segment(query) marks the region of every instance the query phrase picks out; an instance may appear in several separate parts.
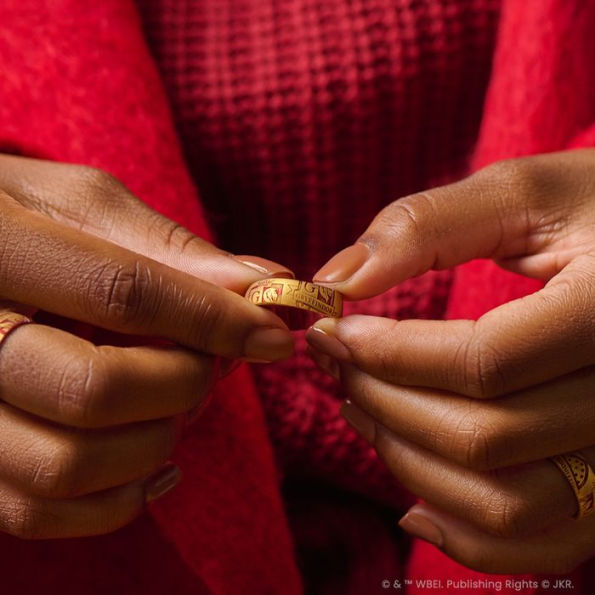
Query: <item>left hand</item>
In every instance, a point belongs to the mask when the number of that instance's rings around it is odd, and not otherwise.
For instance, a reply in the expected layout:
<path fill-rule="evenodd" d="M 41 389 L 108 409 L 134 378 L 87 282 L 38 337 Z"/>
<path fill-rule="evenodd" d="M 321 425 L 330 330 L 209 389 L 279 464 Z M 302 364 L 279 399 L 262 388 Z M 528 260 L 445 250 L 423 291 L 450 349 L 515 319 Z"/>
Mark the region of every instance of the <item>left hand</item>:
<path fill-rule="evenodd" d="M 365 316 L 321 320 L 306 334 L 316 358 L 338 377 L 352 400 L 343 407 L 344 416 L 370 441 L 396 477 L 425 502 L 415 505 L 401 521 L 402 528 L 439 546 L 450 557 L 479 571 L 500 573 L 567 572 L 595 554 L 595 514 L 576 521 L 577 501 L 566 478 L 547 457 L 579 449 L 595 468 L 595 150 L 589 149 L 506 161 L 491 166 L 458 183 L 400 199 L 384 209 L 357 242 L 334 257 L 315 277 L 315 281 L 337 289 L 349 299 L 367 298 L 428 270 L 446 268 L 476 258 L 491 258 L 508 269 L 547 281 L 544 290 L 494 309 L 476 321 L 398 321 Z"/>

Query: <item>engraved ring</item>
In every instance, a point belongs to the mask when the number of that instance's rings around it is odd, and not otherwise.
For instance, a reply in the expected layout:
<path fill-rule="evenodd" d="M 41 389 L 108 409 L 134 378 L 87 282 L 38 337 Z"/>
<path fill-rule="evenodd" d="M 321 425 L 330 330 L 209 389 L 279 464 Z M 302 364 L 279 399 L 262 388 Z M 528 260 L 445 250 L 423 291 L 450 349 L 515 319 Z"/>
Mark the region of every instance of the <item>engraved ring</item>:
<path fill-rule="evenodd" d="M 340 293 L 332 289 L 309 282 L 292 279 L 280 278 L 271 278 L 258 281 L 252 284 L 248 289 L 245 296 L 251 303 L 261 306 L 284 306 L 302 309 L 328 317 L 341 317 L 343 308 L 343 299 Z"/>
<path fill-rule="evenodd" d="M 595 511 L 595 472 L 583 455 L 579 452 L 571 452 L 564 454 L 555 456 L 550 459 L 564 475 L 571 487 L 577 500 L 578 510 L 575 516 L 576 519 L 583 518 L 591 514 Z"/>
<path fill-rule="evenodd" d="M 0 346 L 5 338 L 14 330 L 20 326 L 33 322 L 33 320 L 28 317 L 10 310 L 0 309 Z"/>

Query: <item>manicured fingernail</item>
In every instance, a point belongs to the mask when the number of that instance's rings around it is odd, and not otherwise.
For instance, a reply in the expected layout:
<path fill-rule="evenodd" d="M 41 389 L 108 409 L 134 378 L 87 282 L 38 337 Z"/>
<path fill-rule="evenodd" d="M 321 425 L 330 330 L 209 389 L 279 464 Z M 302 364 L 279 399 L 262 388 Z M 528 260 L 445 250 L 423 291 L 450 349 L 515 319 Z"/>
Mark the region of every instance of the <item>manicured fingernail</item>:
<path fill-rule="evenodd" d="M 324 319 L 317 322 L 314 326 L 310 327 L 306 333 L 306 339 L 310 345 L 319 351 L 328 355 L 332 358 L 341 361 L 348 362 L 352 360 L 351 355 L 348 349 L 336 336 L 336 321 L 333 319 Z"/>
<path fill-rule="evenodd" d="M 233 255 L 234 259 L 264 275 L 271 277 L 292 278 L 296 278 L 292 271 L 276 262 L 256 256 L 248 255 Z"/>
<path fill-rule="evenodd" d="M 408 512 L 398 523 L 400 527 L 409 533 L 438 547 L 442 547 L 444 542 L 443 534 L 437 526 L 425 517 L 417 513 Z"/>
<path fill-rule="evenodd" d="M 359 242 L 346 248 L 337 254 L 326 263 L 313 277 L 314 282 L 327 283 L 337 283 L 346 281 L 356 272 L 357 272 L 370 256 L 370 252 L 368 246 L 363 243 Z"/>
<path fill-rule="evenodd" d="M 181 480 L 181 472 L 178 466 L 171 463 L 168 463 L 158 472 L 152 477 L 147 480 L 145 484 L 145 500 L 147 504 L 160 498 L 173 489 Z"/>
<path fill-rule="evenodd" d="M 308 354 L 319 367 L 337 380 L 340 380 L 340 367 L 336 360 L 335 360 L 325 353 L 320 352 L 319 350 L 309 344 L 306 349 Z"/>
<path fill-rule="evenodd" d="M 286 358 L 292 355 L 294 347 L 294 343 L 293 338 L 289 331 L 278 328 L 258 328 L 248 335 L 244 345 L 244 356 L 252 361 L 265 362 L 271 362 Z"/>
<path fill-rule="evenodd" d="M 341 414 L 354 429 L 365 439 L 370 443 L 373 444 L 375 440 L 376 428 L 375 422 L 372 417 L 348 400 L 343 403 L 341 407 Z"/>

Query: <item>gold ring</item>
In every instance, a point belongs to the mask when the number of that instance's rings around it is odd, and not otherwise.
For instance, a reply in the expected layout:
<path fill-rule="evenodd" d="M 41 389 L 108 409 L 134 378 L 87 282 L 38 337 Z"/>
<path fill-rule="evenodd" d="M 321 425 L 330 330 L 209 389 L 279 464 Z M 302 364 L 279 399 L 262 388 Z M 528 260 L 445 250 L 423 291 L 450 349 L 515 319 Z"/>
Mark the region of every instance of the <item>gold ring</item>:
<path fill-rule="evenodd" d="M 31 318 L 9 310 L 0 309 L 0 343 L 14 330 L 20 326 L 34 322 Z"/>
<path fill-rule="evenodd" d="M 341 317 L 343 308 L 343 299 L 340 293 L 332 289 L 309 282 L 292 279 L 280 278 L 271 278 L 258 281 L 252 284 L 248 289 L 245 296 L 251 303 L 261 306 L 286 306 L 314 312 L 327 317 Z"/>
<path fill-rule="evenodd" d="M 551 457 L 550 459 L 564 475 L 571 487 L 577 500 L 578 508 L 575 518 L 580 519 L 592 514 L 595 510 L 595 472 L 588 462 L 580 452 L 573 452 Z"/>

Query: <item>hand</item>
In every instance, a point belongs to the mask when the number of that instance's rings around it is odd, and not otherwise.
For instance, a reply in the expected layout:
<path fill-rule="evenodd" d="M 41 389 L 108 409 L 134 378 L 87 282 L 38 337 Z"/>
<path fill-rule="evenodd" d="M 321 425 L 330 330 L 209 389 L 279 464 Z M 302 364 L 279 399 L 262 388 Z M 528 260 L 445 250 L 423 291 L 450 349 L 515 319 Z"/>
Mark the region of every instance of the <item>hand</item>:
<path fill-rule="evenodd" d="M 308 331 L 308 339 L 320 363 L 339 377 L 352 401 L 344 406 L 344 416 L 370 441 L 398 479 L 425 502 L 415 505 L 400 523 L 403 528 L 439 546 L 447 555 L 470 567 L 490 573 L 566 572 L 595 554 L 595 515 L 574 521 L 578 504 L 567 480 L 547 457 L 580 449 L 595 468 L 595 150 L 584 150 L 506 161 L 495 164 L 458 183 L 401 199 L 382 210 L 356 244 L 336 255 L 314 278 L 342 292 L 350 299 L 366 298 L 430 269 L 444 269 L 477 257 L 492 258 L 507 268 L 547 281 L 544 290 L 494 309 L 476 321 L 392 320 L 362 316 L 322 320 Z"/>
<path fill-rule="evenodd" d="M 168 339 L 184 347 L 98 347 L 61 330 L 33 323 L 15 329 L 0 345 L 0 531 L 27 538 L 72 537 L 110 532 L 135 518 L 147 502 L 172 487 L 179 478 L 178 468 L 164 465 L 173 449 L 183 414 L 200 406 L 218 375 L 216 356 L 272 361 L 291 355 L 293 340 L 281 320 L 266 310 L 252 305 L 235 293 L 269 273 L 288 274 L 276 264 L 253 257 L 235 257 L 210 245 L 142 204 L 120 183 L 101 170 L 0 155 L 0 307 L 34 307 L 114 331 Z"/>

